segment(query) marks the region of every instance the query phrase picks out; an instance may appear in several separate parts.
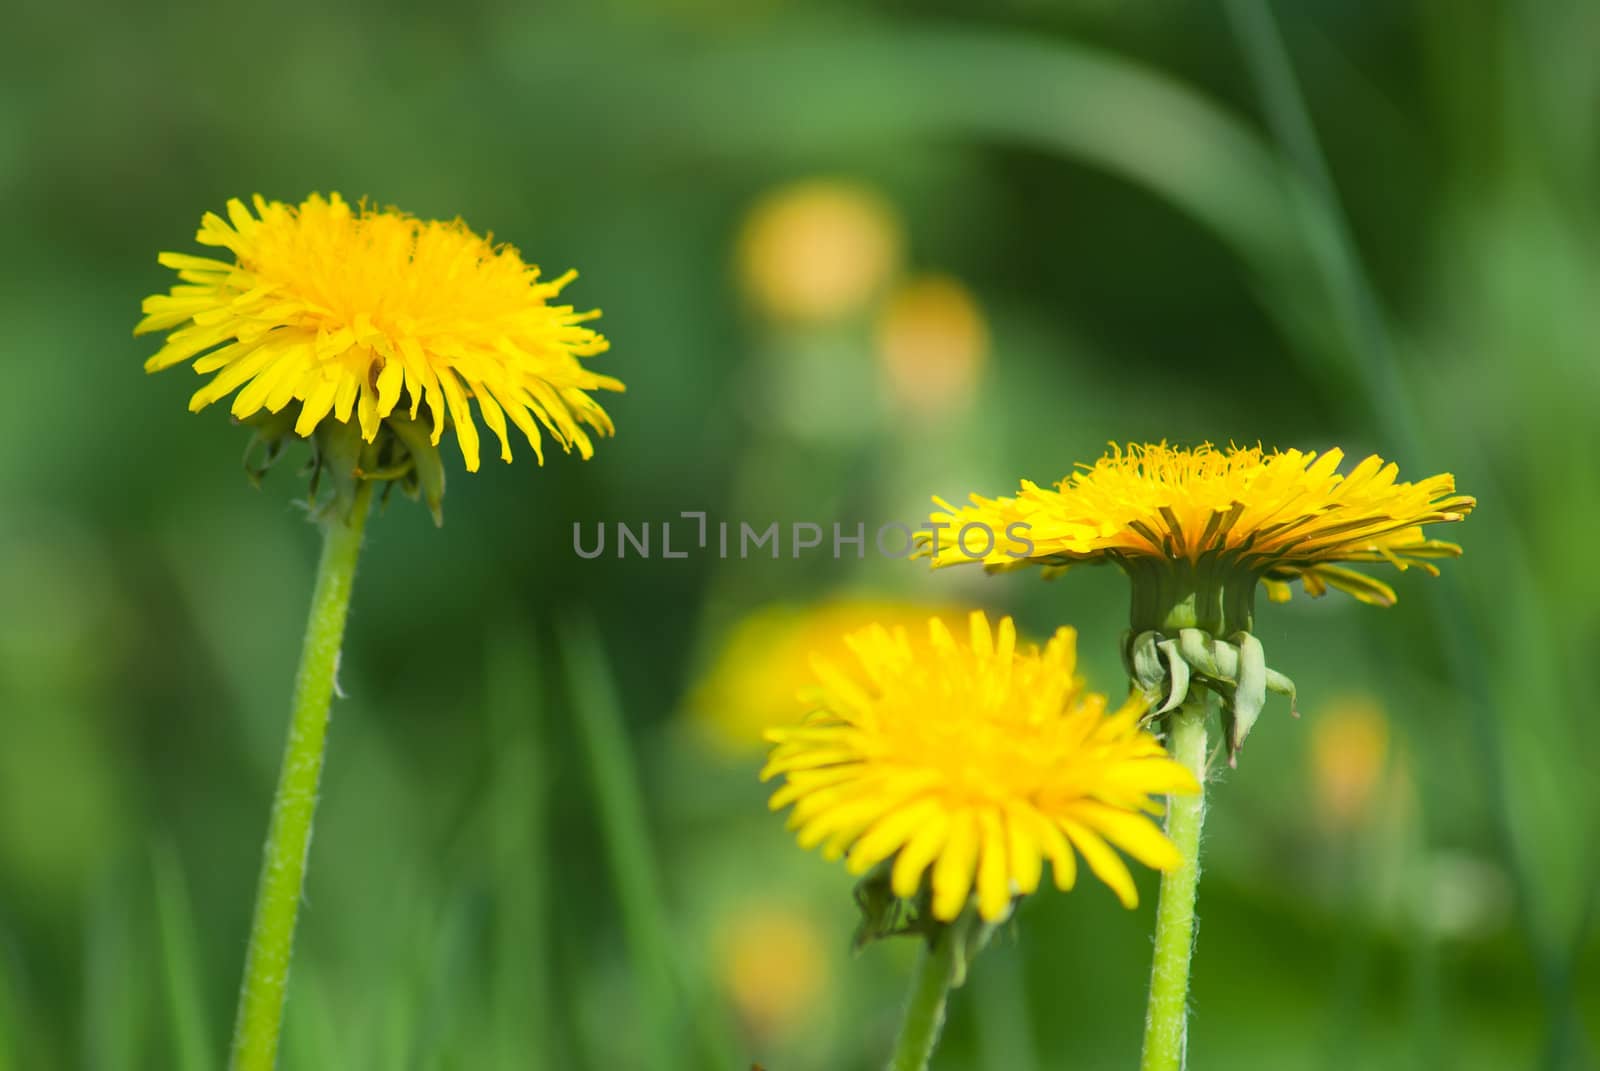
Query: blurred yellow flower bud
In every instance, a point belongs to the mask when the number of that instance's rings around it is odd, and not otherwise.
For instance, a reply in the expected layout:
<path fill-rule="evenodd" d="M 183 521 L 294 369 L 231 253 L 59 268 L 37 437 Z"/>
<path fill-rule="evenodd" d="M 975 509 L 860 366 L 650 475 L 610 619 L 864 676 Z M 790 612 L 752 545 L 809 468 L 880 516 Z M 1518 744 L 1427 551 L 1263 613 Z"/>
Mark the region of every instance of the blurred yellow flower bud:
<path fill-rule="evenodd" d="M 986 320 L 974 296 L 959 281 L 943 276 L 924 276 L 900 285 L 886 303 L 877 323 L 876 346 L 889 396 L 898 405 L 922 416 L 938 416 L 959 408 L 972 399 L 988 352 L 989 338 Z"/>
<path fill-rule="evenodd" d="M 888 202 L 870 189 L 844 181 L 818 179 L 785 186 L 767 195 L 752 209 L 743 226 L 738 245 L 738 268 L 741 285 L 762 312 L 778 320 L 821 323 L 840 319 L 862 309 L 899 268 L 903 243 L 900 224 Z"/>
<path fill-rule="evenodd" d="M 1318 816 L 1330 827 L 1343 830 L 1360 824 L 1367 813 L 1383 775 L 1388 758 L 1390 731 L 1385 715 L 1375 700 L 1362 694 L 1337 698 L 1311 720 L 1310 762 Z"/>
<path fill-rule="evenodd" d="M 799 693 L 813 683 L 813 656 L 837 660 L 847 657 L 846 635 L 873 622 L 924 629 L 929 615 L 942 616 L 953 628 L 964 628 L 965 610 L 849 596 L 809 606 L 773 603 L 748 614 L 729 631 L 710 667 L 689 699 L 689 711 L 716 745 L 733 756 L 763 749 L 765 730 L 798 723 L 809 709 Z"/>
<path fill-rule="evenodd" d="M 740 910 L 727 919 L 717 941 L 718 974 L 722 987 L 744 1026 L 757 1038 L 781 1037 L 807 1020 L 828 982 L 829 968 L 823 938 L 816 924 L 799 910 L 775 905 L 753 905 Z"/>

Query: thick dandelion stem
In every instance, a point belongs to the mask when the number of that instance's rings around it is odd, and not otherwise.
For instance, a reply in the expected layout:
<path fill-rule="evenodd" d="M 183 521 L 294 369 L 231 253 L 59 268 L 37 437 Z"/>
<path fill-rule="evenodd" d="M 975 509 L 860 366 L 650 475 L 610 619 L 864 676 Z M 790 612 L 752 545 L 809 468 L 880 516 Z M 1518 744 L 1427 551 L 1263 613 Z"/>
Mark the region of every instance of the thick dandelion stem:
<path fill-rule="evenodd" d="M 232 1071 L 272 1071 L 276 1062 L 298 910 L 301 898 L 325 747 L 326 730 L 354 574 L 373 485 L 361 480 L 344 516 L 332 515 L 323 522 L 324 540 L 294 690 L 290 725 L 265 845 L 229 1063 Z"/>
<path fill-rule="evenodd" d="M 1167 834 L 1182 856 L 1182 865 L 1161 877 L 1145 1038 L 1141 1071 L 1181 1071 L 1186 1061 L 1189 971 L 1194 939 L 1195 908 L 1199 876 L 1199 851 L 1205 804 L 1203 792 L 1207 761 L 1207 700 L 1205 691 L 1195 688 L 1172 718 L 1168 746 L 1171 756 L 1191 771 L 1202 787 L 1201 795 L 1168 797 Z"/>
<path fill-rule="evenodd" d="M 954 923 L 938 927 L 938 932 L 922 949 L 893 1055 L 886 1071 L 926 1071 L 944 1023 L 949 991 L 964 970 L 967 939 L 967 920 L 964 916 Z"/>

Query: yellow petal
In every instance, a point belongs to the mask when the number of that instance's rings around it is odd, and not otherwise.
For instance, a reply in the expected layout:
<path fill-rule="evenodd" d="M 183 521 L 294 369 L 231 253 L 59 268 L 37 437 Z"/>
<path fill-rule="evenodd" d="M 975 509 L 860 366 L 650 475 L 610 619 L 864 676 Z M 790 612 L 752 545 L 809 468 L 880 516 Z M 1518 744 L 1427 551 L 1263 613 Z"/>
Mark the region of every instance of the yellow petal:
<path fill-rule="evenodd" d="M 336 380 L 331 378 L 322 378 L 313 385 L 296 421 L 295 433 L 306 438 L 332 409 L 338 384 Z"/>
<path fill-rule="evenodd" d="M 399 360 L 386 360 L 377 378 L 377 412 L 380 417 L 387 417 L 392 413 L 399 399 L 404 379 L 403 363 Z"/>
<path fill-rule="evenodd" d="M 479 438 L 469 410 L 467 400 L 453 370 L 444 369 L 440 371 L 439 379 L 456 433 L 458 444 L 468 471 L 473 473 L 479 469 Z"/>
<path fill-rule="evenodd" d="M 959 915 L 971 892 L 978 852 L 978 823 L 972 811 L 962 810 L 952 815 L 949 834 L 943 849 L 933 866 L 932 888 L 933 892 L 932 911 L 935 917 L 943 921 L 952 921 Z"/>
<path fill-rule="evenodd" d="M 894 810 L 881 818 L 858 839 L 851 849 L 846 861 L 847 869 L 854 874 L 861 874 L 888 858 L 903 847 L 914 833 L 937 812 L 937 806 L 930 801 L 924 800 Z"/>
<path fill-rule="evenodd" d="M 1007 838 L 998 813 L 991 809 L 987 809 L 980 814 L 981 850 L 977 876 L 980 915 L 987 921 L 995 921 L 1003 916 L 1011 902 L 1011 876 L 1007 855 Z"/>
<path fill-rule="evenodd" d="M 1162 831 L 1147 818 L 1121 809 L 1086 801 L 1077 809 L 1085 824 L 1094 828 L 1110 842 L 1143 864 L 1159 870 L 1173 870 L 1183 863 L 1182 855 Z"/>
<path fill-rule="evenodd" d="M 1127 866 L 1116 853 L 1095 833 L 1078 822 L 1062 819 L 1060 825 L 1098 878 L 1111 888 L 1125 908 L 1136 908 L 1138 901 L 1137 890 Z"/>
<path fill-rule="evenodd" d="M 919 889 L 923 873 L 940 853 L 951 826 L 950 816 L 942 810 L 932 815 L 897 854 L 891 876 L 892 891 L 903 899 L 913 897 Z"/>
<path fill-rule="evenodd" d="M 1022 896 L 1036 892 L 1042 878 L 1043 858 L 1037 838 L 1032 831 L 1032 823 L 1018 816 L 1014 805 L 1008 811 L 1005 824 L 1008 839 L 1007 850 L 1011 874 Z"/>

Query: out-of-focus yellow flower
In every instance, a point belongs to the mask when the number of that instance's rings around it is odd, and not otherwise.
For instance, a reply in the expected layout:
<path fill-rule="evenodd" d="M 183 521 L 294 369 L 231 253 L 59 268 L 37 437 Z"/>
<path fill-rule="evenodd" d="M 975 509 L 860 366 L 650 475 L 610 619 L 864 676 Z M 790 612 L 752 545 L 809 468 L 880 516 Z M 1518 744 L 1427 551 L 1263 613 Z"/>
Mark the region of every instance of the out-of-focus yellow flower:
<path fill-rule="evenodd" d="M 511 461 L 508 420 L 524 435 L 542 464 L 541 425 L 564 449 L 592 455 L 589 430 L 609 436 L 613 422 L 587 391 L 624 389 L 618 380 L 591 372 L 578 359 L 606 351 L 607 340 L 584 324 L 600 314 L 550 303 L 573 278 L 574 271 L 546 281 L 507 244 L 495 245 L 460 222 L 422 221 L 393 209 L 354 208 L 335 194 L 313 195 L 297 206 L 254 198 L 254 212 L 238 199 L 227 203 L 228 219 L 207 212 L 195 240 L 228 253 L 229 260 L 163 252 L 159 262 L 177 271 L 181 283 L 146 299 L 136 334 L 169 330 L 166 343 L 145 365 L 152 372 L 192 360 L 196 373 L 216 375 L 189 400 L 193 412 L 236 392 L 230 410 L 239 419 L 288 411 L 295 434 L 308 438 L 324 421 L 358 422 L 362 439 L 371 444 L 388 421 L 414 451 L 420 447 L 410 423 L 425 404 L 431 417 L 432 448 L 450 423 L 469 471 L 479 468 L 479 438 L 468 400 L 499 441 L 501 459 Z"/>
<path fill-rule="evenodd" d="M 1027 541 L 996 537 L 984 561 L 990 568 L 1007 569 L 1034 564 L 1060 568 L 1083 562 L 1114 561 L 1131 573 L 1173 562 L 1235 579 L 1245 595 L 1263 580 L 1272 601 L 1287 600 L 1290 580 L 1299 579 L 1311 595 L 1336 587 L 1371 605 L 1392 605 L 1397 597 L 1388 585 L 1335 563 L 1387 562 L 1402 570 L 1414 565 L 1437 575 L 1429 559 L 1460 556 L 1460 546 L 1424 537 L 1422 525 L 1462 520 L 1475 506 L 1475 499 L 1457 494 L 1451 474 L 1434 475 L 1418 483 L 1400 482 L 1396 465 L 1372 455 L 1341 475 L 1343 452 L 1265 451 L 1260 447 L 1217 449 L 1207 443 L 1189 450 L 1160 443 L 1119 448 L 1046 489 L 1024 480 L 1016 496 L 991 499 L 971 495 L 971 505 L 956 508 L 939 498 L 932 519 L 954 533 L 973 523 L 999 534 L 1019 523 L 1026 525 Z M 948 536 L 934 555 L 934 565 L 962 564 L 973 560 Z"/>
<path fill-rule="evenodd" d="M 712 665 L 688 701 L 691 714 L 715 743 L 733 755 L 761 749 L 766 729 L 798 723 L 811 708 L 800 693 L 814 682 L 810 661 L 814 655 L 836 661 L 847 656 L 846 636 L 874 622 L 922 630 L 930 614 L 938 616 L 954 629 L 964 627 L 967 609 L 931 607 L 893 600 L 852 597 L 831 600 L 815 605 L 773 604 L 749 614 L 731 630 Z"/>
<path fill-rule="evenodd" d="M 1388 722 L 1379 704 L 1367 695 L 1351 695 L 1335 699 L 1312 721 L 1309 757 L 1318 813 L 1331 828 L 1344 829 L 1359 825 L 1372 805 L 1388 759 L 1390 734 Z"/>
<path fill-rule="evenodd" d="M 775 746 L 761 777 L 786 779 L 770 800 L 773 810 L 793 805 L 790 822 L 803 848 L 818 847 L 859 875 L 892 858 L 890 885 L 895 897 L 916 898 L 929 874 L 929 912 L 941 922 L 955 921 L 976 892 L 978 914 L 986 921 L 1000 920 L 1015 898 L 1036 892 L 1047 860 L 1059 889 L 1073 887 L 1078 853 L 1128 908 L 1138 903 L 1134 880 L 1115 846 L 1152 868 L 1171 869 L 1182 863 L 1177 850 L 1148 816 L 1161 810 L 1154 794 L 1199 792 L 1195 778 L 1139 726 L 1144 704 L 1132 698 L 1110 713 L 1106 697 L 1086 690 L 1075 673 L 1075 633 L 1061 628 L 1044 648 L 1018 646 L 1014 623 L 1004 617 L 993 630 L 984 614 L 974 611 L 962 642 L 937 618 L 918 632 L 874 625 L 848 637 L 854 666 L 816 661 L 817 709 L 801 724 L 768 733 Z"/>
<path fill-rule="evenodd" d="M 876 335 L 877 350 L 891 398 L 906 409 L 924 416 L 940 416 L 971 400 L 988 353 L 988 328 L 981 310 L 971 292 L 957 280 L 941 276 L 924 276 L 901 285 L 888 299 L 879 317 Z"/>
<path fill-rule="evenodd" d="M 762 312 L 779 320 L 817 323 L 837 320 L 862 309 L 899 268 L 903 242 L 900 225 L 889 203 L 866 187 L 835 180 L 811 180 L 780 188 L 756 204 L 745 221 L 738 245 L 739 281 Z"/>
<path fill-rule="evenodd" d="M 829 970 L 827 948 L 815 922 L 796 909 L 775 905 L 760 905 L 743 908 L 727 919 L 716 938 L 718 973 L 723 987 L 743 1023 L 756 1037 L 782 1037 L 807 1020 L 828 984 Z"/>

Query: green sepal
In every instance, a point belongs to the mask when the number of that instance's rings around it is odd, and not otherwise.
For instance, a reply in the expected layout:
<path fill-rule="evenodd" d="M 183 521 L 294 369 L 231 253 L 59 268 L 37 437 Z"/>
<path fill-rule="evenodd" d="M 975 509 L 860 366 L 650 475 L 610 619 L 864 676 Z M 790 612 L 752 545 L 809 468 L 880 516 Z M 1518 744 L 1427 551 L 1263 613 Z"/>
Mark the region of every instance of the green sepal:
<path fill-rule="evenodd" d="M 342 521 L 349 517 L 361 478 L 360 470 L 365 445 L 359 427 L 354 421 L 344 422 L 325 420 L 313 431 L 314 467 L 308 502 L 313 518 L 320 521 L 335 518 Z M 329 493 L 324 501 L 320 492 L 325 484 Z"/>
<path fill-rule="evenodd" d="M 412 469 L 402 488 L 414 499 L 420 498 L 428 509 L 436 525 L 443 527 L 442 502 L 445 489 L 445 472 L 438 448 L 432 441 L 431 433 L 419 422 L 412 420 L 397 411 L 384 421 L 408 453 Z"/>
<path fill-rule="evenodd" d="M 281 456 L 287 443 L 292 435 L 296 414 L 294 410 L 281 410 L 275 414 L 263 409 L 239 422 L 255 429 L 245 448 L 243 466 L 247 477 L 253 486 L 259 488 L 265 475 Z M 253 460 L 259 452 L 261 459 L 258 464 Z"/>
<path fill-rule="evenodd" d="M 1170 676 L 1170 681 L 1166 702 L 1152 713 L 1158 716 L 1163 715 L 1177 708 L 1187 696 L 1190 679 L 1190 666 L 1182 655 L 1177 642 L 1168 638 L 1156 645 L 1165 658 Z"/>
<path fill-rule="evenodd" d="M 399 409 L 381 421 L 373 442 L 365 442 L 356 421 L 322 420 L 307 438 L 312 453 L 303 471 L 309 477 L 305 505 L 312 519 L 321 522 L 331 517 L 346 518 L 360 481 L 383 482 L 382 501 L 398 484 L 407 497 L 424 502 L 436 525 L 442 525 L 442 503 L 445 487 L 445 473 L 441 456 L 428 428 Z M 260 487 L 267 472 L 280 460 L 290 442 L 302 439 L 294 430 L 301 408 L 298 402 L 275 413 L 262 410 L 238 422 L 254 429 L 244 453 L 243 466 L 252 485 Z"/>
<path fill-rule="evenodd" d="M 1158 646 L 1161 639 L 1161 634 L 1153 630 L 1142 632 L 1133 637 L 1128 649 L 1128 658 L 1131 675 L 1138 686 L 1151 703 L 1160 695 L 1166 676 Z"/>
<path fill-rule="evenodd" d="M 1179 630 L 1178 643 L 1180 652 L 1191 667 L 1203 675 L 1214 680 L 1231 680 L 1236 672 L 1236 659 L 1228 660 L 1225 656 L 1229 653 L 1225 645 L 1218 642 L 1209 634 L 1197 628 L 1187 628 Z"/>
<path fill-rule="evenodd" d="M 1170 676 L 1169 701 L 1152 714 L 1160 716 L 1173 710 L 1192 686 L 1204 686 L 1222 699 L 1221 720 L 1231 762 L 1258 719 L 1268 693 L 1288 696 L 1292 714 L 1298 717 L 1296 687 L 1290 678 L 1266 665 L 1261 642 L 1248 632 L 1236 632 L 1227 643 L 1198 628 L 1179 629 L 1176 638 L 1160 640 L 1155 647 L 1164 655 Z M 1147 687 L 1136 676 L 1135 681 L 1142 688 Z"/>
<path fill-rule="evenodd" d="M 1231 705 L 1231 716 L 1227 741 L 1231 762 L 1258 718 L 1265 703 L 1267 691 L 1267 669 L 1263 645 L 1255 636 L 1246 632 L 1234 633 L 1230 640 L 1238 654 L 1238 671 L 1235 679 L 1236 685 Z"/>
<path fill-rule="evenodd" d="M 1292 679 L 1268 666 L 1267 671 L 1267 689 L 1275 694 L 1286 696 L 1289 700 L 1291 716 L 1298 718 L 1299 714 L 1297 706 L 1297 689 Z"/>
<path fill-rule="evenodd" d="M 859 951 L 875 941 L 902 936 L 921 937 L 931 945 L 939 940 L 948 938 L 961 942 L 960 953 L 955 959 L 950 983 L 953 989 L 964 983 L 969 964 L 987 944 L 993 935 L 1010 918 L 1009 914 L 995 923 L 983 922 L 973 896 L 957 919 L 947 924 L 933 917 L 931 906 L 932 895 L 929 879 L 925 877 L 916 895 L 908 899 L 897 896 L 892 889 L 893 857 L 870 869 L 855 886 L 854 899 L 861 915 L 852 940 L 853 951 Z"/>
<path fill-rule="evenodd" d="M 946 929 L 949 938 L 960 942 L 959 953 L 954 960 L 950 982 L 951 989 L 959 988 L 964 985 L 971 964 L 986 946 L 1001 924 L 985 922 L 978 913 L 975 904 L 969 904 L 960 916 L 951 923 L 939 923 L 929 938 L 930 943 L 937 939 L 938 927 Z"/>
<path fill-rule="evenodd" d="M 921 927 L 916 924 L 914 906 L 893 893 L 891 880 L 892 864 L 887 860 L 870 869 L 854 887 L 854 898 L 861 916 L 851 942 L 853 949 L 859 951 L 874 941 L 921 932 Z"/>

